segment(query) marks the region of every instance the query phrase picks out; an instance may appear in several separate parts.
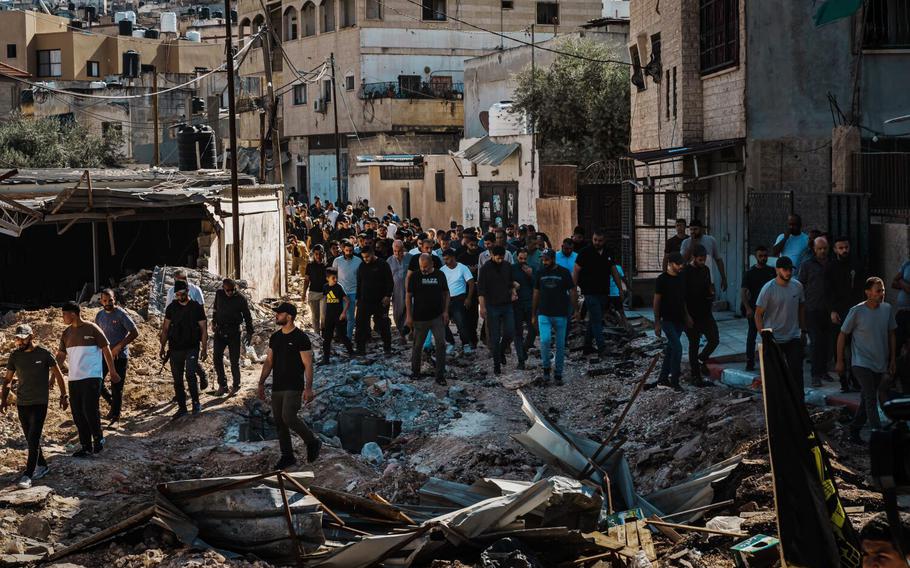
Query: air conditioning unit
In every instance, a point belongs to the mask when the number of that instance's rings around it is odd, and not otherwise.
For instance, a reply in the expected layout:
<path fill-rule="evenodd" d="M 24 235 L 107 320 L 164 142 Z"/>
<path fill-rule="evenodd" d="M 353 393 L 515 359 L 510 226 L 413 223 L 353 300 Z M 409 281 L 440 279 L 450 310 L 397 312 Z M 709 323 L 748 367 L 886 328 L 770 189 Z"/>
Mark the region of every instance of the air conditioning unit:
<path fill-rule="evenodd" d="M 314 111 L 321 113 L 326 113 L 327 111 L 325 100 L 321 98 L 317 98 L 314 102 Z"/>

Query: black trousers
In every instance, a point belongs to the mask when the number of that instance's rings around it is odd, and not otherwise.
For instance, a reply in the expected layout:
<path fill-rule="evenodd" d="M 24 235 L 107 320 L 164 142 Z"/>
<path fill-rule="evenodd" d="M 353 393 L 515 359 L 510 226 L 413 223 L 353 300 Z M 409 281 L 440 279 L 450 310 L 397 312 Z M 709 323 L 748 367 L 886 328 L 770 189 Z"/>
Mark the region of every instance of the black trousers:
<path fill-rule="evenodd" d="M 747 363 L 751 368 L 755 363 L 756 342 L 757 334 L 757 330 L 754 317 L 750 318 L 747 318 L 748 322 L 748 329 L 746 343 L 746 355 Z"/>
<path fill-rule="evenodd" d="M 118 383 L 112 383 L 109 391 L 102 379 L 100 391 L 100 395 L 110 407 L 109 418 L 119 418 L 122 407 L 122 398 L 128 367 L 129 358 L 115 358 L 114 366 L 121 379 Z M 107 377 L 108 371 L 106 361 L 103 361 L 103 375 Z"/>
<path fill-rule="evenodd" d="M 693 326 L 685 330 L 688 340 L 689 360 L 692 370 L 692 374 L 700 376 L 700 371 L 697 366 L 696 362 L 700 362 L 704 363 L 708 359 L 719 344 L 719 335 L 717 326 L 712 314 L 709 313 L 705 314 L 700 314 L 697 318 L 693 318 Z M 706 338 L 707 342 L 703 350 L 699 354 L 700 339 L 703 334 Z"/>
<path fill-rule="evenodd" d="M 465 324 L 466 332 L 465 342 L 476 348 L 478 341 L 479 305 L 478 299 L 475 294 L 470 306 L 465 306 L 465 316 L 466 320 Z"/>
<path fill-rule="evenodd" d="M 25 475 L 32 477 L 37 466 L 48 466 L 40 446 L 41 437 L 48 409 L 47 404 L 34 404 L 17 406 L 18 417 L 27 443 L 28 453 Z"/>
<path fill-rule="evenodd" d="M 382 339 L 383 345 L 385 349 L 391 349 L 391 341 L 390 320 L 388 316 L 388 309 L 381 301 L 371 302 L 360 300 L 356 306 L 355 327 L 355 340 L 359 350 L 364 350 L 371 334 L 370 321 L 372 320 Z"/>
<path fill-rule="evenodd" d="M 352 344 L 346 333 L 346 322 L 340 320 L 341 310 L 336 313 L 332 310 L 326 309 L 325 318 L 323 324 L 323 357 L 328 358 L 331 354 L 331 346 L 333 338 L 338 339 L 349 349 L 352 349 Z"/>
<path fill-rule="evenodd" d="M 813 378 L 821 378 L 827 375 L 828 366 L 831 350 L 831 329 L 830 310 L 806 310 L 806 317 L 807 329 L 811 343 L 811 372 Z"/>
<path fill-rule="evenodd" d="M 536 338 L 536 331 L 533 325 L 531 325 L 532 313 L 532 305 L 527 302 L 518 301 L 513 303 L 515 333 L 515 337 L 514 341 L 516 349 L 520 351 L 519 356 L 519 360 L 525 360 L 527 357 L 527 352 L 533 345 Z"/>
<path fill-rule="evenodd" d="M 218 331 L 214 334 L 213 343 L 213 361 L 219 387 L 227 389 L 227 380 L 224 365 L 224 354 L 226 348 L 228 350 L 230 366 L 232 378 L 232 385 L 235 389 L 240 387 L 240 376 L 241 331 L 239 327 L 231 329 L 223 329 L 219 327 Z"/>
<path fill-rule="evenodd" d="M 178 407 L 183 410 L 186 410 L 186 387 L 188 386 L 192 402 L 195 404 L 199 403 L 199 391 L 197 378 L 198 360 L 199 348 L 194 349 L 172 350 L 170 357 L 170 364 Z M 186 378 L 186 385 L 184 381 L 184 375 Z"/>
<path fill-rule="evenodd" d="M 102 378 L 88 378 L 79 380 L 73 380 L 68 383 L 71 410 L 74 422 L 77 428 L 80 443 L 83 449 L 91 451 L 94 443 L 98 445 L 103 437 L 99 407 L 100 391 Z"/>
<path fill-rule="evenodd" d="M 790 341 L 778 343 L 785 357 L 793 381 L 803 401 L 805 400 L 804 380 L 803 371 L 804 349 L 803 344 L 801 339 L 795 339 Z"/>

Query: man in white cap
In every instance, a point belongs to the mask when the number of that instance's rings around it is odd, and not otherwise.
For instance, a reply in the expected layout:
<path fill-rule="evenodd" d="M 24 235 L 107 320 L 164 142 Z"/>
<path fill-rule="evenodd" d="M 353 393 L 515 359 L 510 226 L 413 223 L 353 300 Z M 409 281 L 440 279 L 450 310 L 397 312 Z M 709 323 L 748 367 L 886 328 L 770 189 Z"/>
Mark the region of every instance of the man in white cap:
<path fill-rule="evenodd" d="M 34 345 L 32 328 L 25 323 L 16 327 L 15 335 L 16 349 L 9 357 L 0 395 L 0 412 L 5 413 L 8 407 L 8 397 L 13 379 L 17 380 L 16 402 L 18 415 L 28 447 L 28 454 L 26 468 L 17 485 L 23 489 L 30 488 L 33 480 L 40 479 L 48 473 L 49 469 L 40 446 L 40 442 L 49 402 L 49 391 L 52 384 L 48 379 L 52 372 L 61 394 L 60 401 L 60 409 L 66 409 L 68 402 L 66 385 L 59 367 L 52 354 L 42 347 Z"/>

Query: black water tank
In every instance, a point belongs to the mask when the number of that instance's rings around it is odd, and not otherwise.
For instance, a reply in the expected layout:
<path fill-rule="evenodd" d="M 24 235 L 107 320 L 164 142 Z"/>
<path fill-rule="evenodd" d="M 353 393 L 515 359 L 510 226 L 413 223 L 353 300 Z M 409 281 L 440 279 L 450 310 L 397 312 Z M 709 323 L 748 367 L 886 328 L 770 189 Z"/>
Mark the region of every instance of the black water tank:
<path fill-rule="evenodd" d="M 140 54 L 133 50 L 129 50 L 123 53 L 122 62 L 122 67 L 123 67 L 121 75 L 126 78 L 134 78 L 139 77 L 141 70 Z"/>
<path fill-rule="evenodd" d="M 96 7 L 92 6 L 86 6 L 82 9 L 84 9 L 84 19 L 88 22 L 95 21 L 96 13 Z"/>
<path fill-rule="evenodd" d="M 198 126 L 184 125 L 178 128 L 177 138 L 178 148 L 178 168 L 182 171 L 193 171 L 197 169 L 215 169 L 217 165 L 217 155 L 216 140 L 214 132 L 209 126 L 204 125 Z M 197 147 L 198 149 L 198 165 L 197 162 Z"/>
<path fill-rule="evenodd" d="M 200 167 L 203 169 L 217 169 L 217 147 L 215 133 L 213 129 L 207 125 L 203 125 L 198 127 L 196 136 L 196 140 L 199 148 L 200 160 Z"/>
<path fill-rule="evenodd" d="M 158 39 L 159 37 L 159 30 L 155 29 L 147 29 L 145 32 L 145 38 L 154 39 Z"/>
<path fill-rule="evenodd" d="M 75 20 L 71 20 L 70 25 L 71 28 L 76 29 L 83 29 L 83 23 L 81 20 L 77 20 L 73 19 Z"/>
<path fill-rule="evenodd" d="M 118 25 L 119 35 L 122 36 L 132 36 L 133 29 L 133 25 L 132 20 L 124 19 L 119 21 Z"/>
<path fill-rule="evenodd" d="M 223 12 L 219 11 L 214 11 L 211 13 L 211 17 L 215 19 L 218 19 L 223 18 Z"/>
<path fill-rule="evenodd" d="M 211 15 L 211 10 L 207 7 L 202 7 L 199 12 L 201 20 L 202 19 L 209 19 Z"/>
<path fill-rule="evenodd" d="M 68 5 L 68 10 L 71 12 L 75 12 L 76 10 L 76 6 L 74 2 L 69 2 Z"/>
<path fill-rule="evenodd" d="M 200 114 L 206 112 L 206 102 L 204 98 L 198 97 L 193 97 L 191 101 L 191 108 L 193 114 Z"/>
<path fill-rule="evenodd" d="M 237 10 L 232 9 L 230 12 L 230 19 L 231 23 L 236 23 L 237 19 Z"/>

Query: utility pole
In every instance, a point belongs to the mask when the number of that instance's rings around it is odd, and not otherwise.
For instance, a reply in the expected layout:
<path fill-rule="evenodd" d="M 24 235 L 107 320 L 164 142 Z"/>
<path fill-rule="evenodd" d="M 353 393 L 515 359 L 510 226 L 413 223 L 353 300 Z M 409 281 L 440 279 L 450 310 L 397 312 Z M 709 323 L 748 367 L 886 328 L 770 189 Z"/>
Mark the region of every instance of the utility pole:
<path fill-rule="evenodd" d="M 269 25 L 264 50 L 264 61 L 267 84 L 268 114 L 268 123 L 267 132 L 272 144 L 272 157 L 273 169 L 271 179 L 272 183 L 279 183 L 283 184 L 283 173 L 281 169 L 280 150 L 280 138 L 277 132 L 277 115 L 278 111 L 276 98 L 274 94 L 273 79 L 273 72 L 271 59 L 272 45 L 272 40 L 279 41 L 278 37 L 274 34 L 273 29 Z"/>
<path fill-rule="evenodd" d="M 338 107 L 335 68 L 334 53 L 331 53 L 330 59 L 331 67 L 331 79 L 333 104 L 334 126 L 335 144 L 336 166 L 336 191 L 338 196 L 338 200 L 342 203 L 347 202 L 347 195 L 342 195 L 340 138 L 338 128 Z"/>
<path fill-rule="evenodd" d="M 228 117 L 229 127 L 229 143 L 231 163 L 231 190 L 233 249 L 234 278 L 241 279 L 241 253 L 239 211 L 238 178 L 237 167 L 237 138 L 235 88 L 234 73 L 234 57 L 232 24 L 230 0 L 224 0 L 226 43 L 226 61 L 229 113 Z"/>
<path fill-rule="evenodd" d="M 531 129 L 531 179 L 533 185 L 536 174 L 536 126 L 533 114 L 529 117 Z M 536 83 L 535 47 L 535 25 L 533 22 L 530 27 L 531 33 L 531 60 L 532 80 L 531 84 L 532 94 L 532 100 L 534 100 L 533 93 Z"/>
<path fill-rule="evenodd" d="M 152 115 L 154 127 L 153 152 L 152 165 L 156 167 L 160 165 L 160 133 L 159 116 L 158 87 L 157 68 L 153 68 L 152 75 L 152 89 L 153 93 L 152 98 Z"/>

